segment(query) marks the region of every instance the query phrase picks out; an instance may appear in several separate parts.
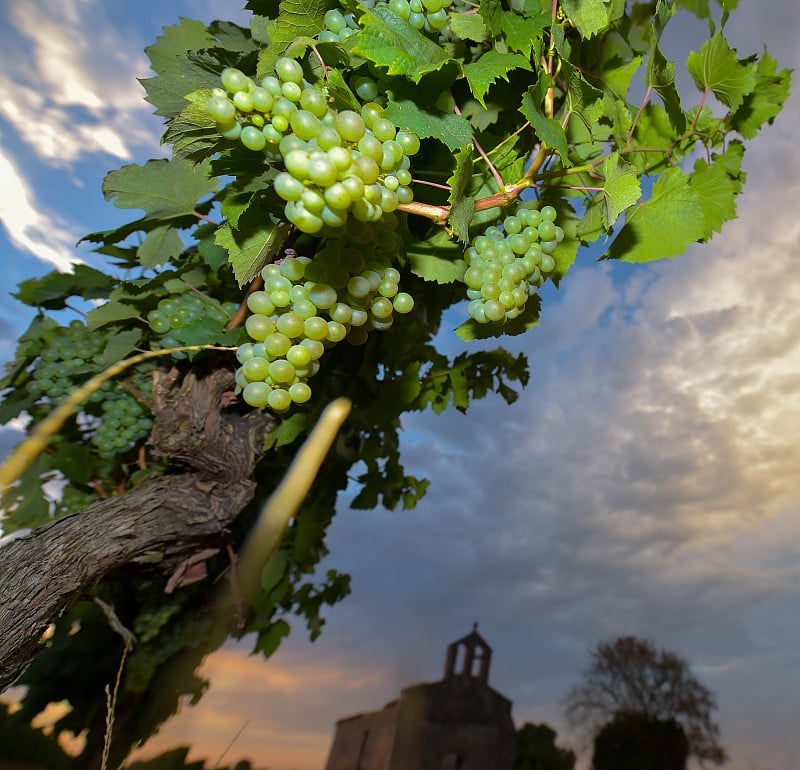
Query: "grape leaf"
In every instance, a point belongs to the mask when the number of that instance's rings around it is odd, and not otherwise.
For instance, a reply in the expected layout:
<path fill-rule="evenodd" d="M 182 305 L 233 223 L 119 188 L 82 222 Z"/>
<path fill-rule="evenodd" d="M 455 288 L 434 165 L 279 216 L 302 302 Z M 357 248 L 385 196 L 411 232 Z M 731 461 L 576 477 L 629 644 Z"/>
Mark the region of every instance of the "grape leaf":
<path fill-rule="evenodd" d="M 130 329 L 115 333 L 110 337 L 103 350 L 99 361 L 97 362 L 102 366 L 108 366 L 121 360 L 127 356 L 135 350 L 142 336 L 142 331 L 139 329 Z"/>
<path fill-rule="evenodd" d="M 561 157 L 563 162 L 566 166 L 571 165 L 568 155 L 568 146 L 566 133 L 560 122 L 555 119 L 547 118 L 541 108 L 544 98 L 544 93 L 547 89 L 547 84 L 541 79 L 536 85 L 529 87 L 523 97 L 519 110 L 524 117 L 529 120 L 538 138 L 548 146 L 556 150 Z"/>
<path fill-rule="evenodd" d="M 527 58 L 521 54 L 501 53 L 495 50 L 490 50 L 478 59 L 478 61 L 465 66 L 464 71 L 472 93 L 481 105 L 485 107 L 484 97 L 492 84 L 499 76 L 508 81 L 507 73 L 514 69 L 521 68 L 531 70 L 531 66 Z"/>
<path fill-rule="evenodd" d="M 327 11 L 338 6 L 336 0 L 282 0 L 270 44 L 261 53 L 258 59 L 257 76 L 259 80 L 265 76 L 271 74 L 275 63 L 295 40 L 304 36 L 315 37 L 325 28 L 324 16 Z"/>
<path fill-rule="evenodd" d="M 240 229 L 234 230 L 228 222 L 220 226 L 216 232 L 215 243 L 227 250 L 234 274 L 240 286 L 244 286 L 254 279 L 277 252 L 286 239 L 290 230 L 289 225 L 273 220 L 265 214 L 259 213 L 257 217 L 248 216 L 252 212 L 248 212 L 239 219 Z"/>
<path fill-rule="evenodd" d="M 156 159 L 148 161 L 143 167 L 132 163 L 110 173 L 104 178 L 103 189 L 105 198 L 119 208 L 143 210 L 149 219 L 169 219 L 193 214 L 199 199 L 216 192 L 218 185 L 216 179 L 208 179 L 208 164 L 204 163 L 194 166 L 187 162 L 179 160 Z"/>
<path fill-rule="evenodd" d="M 397 16 L 386 6 L 377 6 L 366 11 L 361 17 L 362 31 L 354 37 L 358 40 L 351 51 L 364 57 L 378 66 L 386 67 L 389 75 L 403 75 L 415 83 L 419 82 L 426 73 L 437 71 L 453 61 L 444 49 L 420 33 L 407 21 Z"/>
<path fill-rule="evenodd" d="M 664 172 L 654 184 L 649 199 L 627 211 L 625 225 L 610 247 L 608 254 L 609 258 L 630 262 L 647 262 L 676 256 L 683 253 L 689 245 L 709 235 L 698 195 L 692 188 L 688 177 L 679 168 L 673 167 Z"/>
<path fill-rule="evenodd" d="M 298 412 L 282 420 L 277 427 L 270 431 L 265 440 L 265 450 L 276 449 L 286 445 L 292 444 L 300 435 L 308 431 L 309 416 L 306 413 Z"/>
<path fill-rule="evenodd" d="M 734 111 L 741 106 L 745 97 L 753 91 L 758 81 L 758 77 L 755 64 L 737 60 L 735 49 L 731 49 L 720 30 L 702 46 L 699 52 L 690 52 L 687 61 L 687 68 L 699 90 L 711 90 L 718 100 Z"/>
<path fill-rule="evenodd" d="M 568 63 L 563 61 L 562 66 L 568 83 L 567 94 L 567 107 L 570 113 L 576 115 L 591 133 L 597 128 L 597 124 L 604 111 L 603 100 L 603 92 L 588 83 L 580 72 Z"/>
<path fill-rule="evenodd" d="M 731 126 L 746 139 L 751 139 L 756 135 L 765 122 L 771 123 L 780 111 L 789 95 L 791 72 L 787 69 L 777 72 L 777 62 L 765 52 L 757 67 L 757 84 L 750 94 L 745 96 L 742 104 L 731 117 Z"/>
<path fill-rule="evenodd" d="M 466 268 L 465 264 L 462 258 L 462 248 L 449 238 L 445 230 L 438 227 L 433 236 L 426 240 L 417 240 L 407 247 L 406 253 L 412 272 L 427 281 L 433 281 L 439 284 L 446 284 L 462 279 Z"/>
<path fill-rule="evenodd" d="M 253 651 L 262 653 L 265 658 L 269 658 L 278 648 L 283 638 L 289 635 L 291 629 L 288 623 L 284 620 L 280 619 L 270 626 L 267 631 L 258 634 L 257 641 Z"/>
<path fill-rule="evenodd" d="M 148 232 L 144 240 L 137 250 L 137 257 L 142 266 L 146 268 L 154 268 L 165 264 L 171 259 L 181 254 L 185 247 L 176 229 L 170 225 L 163 225 Z"/>
<path fill-rule="evenodd" d="M 609 15 L 606 0 L 563 0 L 564 11 L 584 38 L 589 38 L 605 29 L 609 23 Z"/>
<path fill-rule="evenodd" d="M 420 138 L 433 137 L 439 139 L 452 151 L 472 143 L 472 132 L 469 121 L 462 116 L 452 113 L 446 114 L 437 110 L 433 112 L 425 110 L 410 99 L 394 100 L 391 97 L 385 110 L 386 117 L 402 129 L 415 132 Z"/>
<path fill-rule="evenodd" d="M 471 40 L 477 42 L 482 42 L 488 39 L 490 35 L 480 15 L 472 13 L 452 13 L 450 16 L 450 28 L 454 35 L 459 38 L 465 40 Z"/>
<path fill-rule="evenodd" d="M 130 304 L 115 300 L 111 300 L 91 310 L 87 314 L 86 320 L 89 331 L 93 331 L 107 324 L 119 321 L 138 317 L 140 313 L 138 309 Z"/>
<path fill-rule="evenodd" d="M 634 167 L 619 158 L 618 152 L 614 152 L 604 160 L 602 170 L 605 180 L 602 193 L 603 207 L 603 225 L 607 229 L 612 227 L 621 213 L 627 208 L 635 204 L 641 196 L 641 189 L 637 173 Z"/>
<path fill-rule="evenodd" d="M 466 146 L 455 153 L 456 166 L 452 176 L 448 180 L 451 191 L 448 199 L 451 205 L 448 222 L 459 241 L 466 244 L 469 240 L 469 227 L 473 212 L 475 199 L 464 194 L 465 190 L 472 178 L 472 146 Z"/>
<path fill-rule="evenodd" d="M 61 309 L 65 307 L 65 301 L 72 296 L 79 296 L 85 299 L 105 298 L 115 283 L 112 277 L 87 265 L 75 264 L 71 273 L 65 273 L 54 271 L 40 278 L 25 280 L 18 285 L 18 291 L 11 296 L 32 307 L 50 309 Z"/>
<path fill-rule="evenodd" d="M 163 33 L 154 44 L 144 49 L 157 76 L 139 79 L 147 94 L 145 99 L 156 107 L 155 115 L 170 118 L 180 112 L 185 105 L 185 95 L 198 89 L 217 85 L 217 76 L 189 61 L 185 55 L 188 51 L 209 48 L 217 44 L 215 39 L 201 22 L 182 18 L 179 24 L 163 28 Z"/>
<path fill-rule="evenodd" d="M 488 30 L 495 35 L 499 35 L 502 31 L 502 26 L 503 10 L 500 0 L 482 0 L 478 7 L 478 12 L 483 19 Z"/>
<path fill-rule="evenodd" d="M 541 11 L 532 18 L 524 18 L 512 13 L 504 13 L 501 20 L 501 26 L 506 42 L 511 49 L 519 52 L 529 59 L 534 48 L 538 51 L 542 38 L 543 30 L 550 24 L 550 17 L 548 13 Z"/>
<path fill-rule="evenodd" d="M 735 197 L 736 193 L 735 187 L 726 170 L 721 163 L 708 164 L 704 159 L 698 159 L 695 164 L 694 172 L 690 176 L 692 188 L 698 197 L 705 220 L 706 227 L 709 232 L 719 232 L 725 222 L 736 217 Z"/>
<path fill-rule="evenodd" d="M 185 96 L 182 109 L 169 123 L 162 142 L 173 145 L 173 158 L 198 163 L 229 144 L 219 133 L 216 122 L 205 107 L 211 93 L 210 88 L 202 88 Z"/>
<path fill-rule="evenodd" d="M 677 9 L 677 4 L 669 5 L 663 0 L 657 0 L 655 11 L 652 16 L 649 26 L 649 54 L 645 76 L 645 83 L 647 87 L 655 89 L 664 103 L 668 115 L 672 123 L 679 132 L 684 132 L 686 124 L 686 119 L 680 103 L 680 98 L 676 88 L 674 79 L 675 67 L 674 63 L 668 61 L 659 47 L 660 39 L 667 24 L 673 17 Z"/>

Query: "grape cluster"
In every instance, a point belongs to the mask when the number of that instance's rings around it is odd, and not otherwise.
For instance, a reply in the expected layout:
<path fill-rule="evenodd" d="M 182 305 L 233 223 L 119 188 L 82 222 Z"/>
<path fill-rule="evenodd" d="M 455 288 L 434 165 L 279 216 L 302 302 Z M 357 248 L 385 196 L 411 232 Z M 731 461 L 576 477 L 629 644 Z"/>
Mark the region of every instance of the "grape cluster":
<path fill-rule="evenodd" d="M 92 365 L 92 359 L 100 353 L 101 338 L 90 335 L 85 325 L 81 321 L 73 320 L 68 327 L 58 327 L 48 332 L 48 345 L 41 353 L 31 373 L 31 378 L 26 387 L 29 393 L 36 396 L 46 396 L 52 403 L 58 403 L 91 374 L 96 373 L 97 367 Z M 102 397 L 96 392 L 92 398 L 99 401 Z"/>
<path fill-rule="evenodd" d="M 324 18 L 325 28 L 316 38 L 321 42 L 342 43 L 358 31 L 359 27 L 352 13 L 345 13 L 339 9 L 332 9 L 327 11 Z M 362 2 L 362 7 L 370 7 L 374 6 L 374 2 L 369 4 Z"/>
<path fill-rule="evenodd" d="M 448 15 L 450 0 L 394 0 L 381 4 L 386 6 L 399 17 L 409 22 L 411 26 L 420 31 L 432 35 L 436 35 L 448 25 L 449 20 Z"/>
<path fill-rule="evenodd" d="M 111 459 L 117 454 L 126 452 L 136 443 L 147 436 L 152 428 L 153 422 L 147 410 L 133 397 L 121 389 L 113 388 L 105 392 L 102 403 L 102 417 L 91 438 L 101 457 Z"/>
<path fill-rule="evenodd" d="M 241 365 L 236 374 L 237 385 L 245 402 L 254 407 L 268 406 L 278 413 L 286 412 L 293 403 L 301 404 L 309 400 L 311 393 L 307 380 L 319 370 L 319 360 L 326 349 L 345 339 L 354 344 L 364 344 L 370 330 L 386 330 L 392 326 L 394 313 L 410 313 L 415 303 L 411 296 L 399 290 L 399 274 L 375 245 L 380 239 L 391 241 L 384 229 L 354 223 L 348 227 L 347 237 L 327 239 L 312 261 L 306 257 L 288 257 L 263 269 L 264 289 L 249 294 L 247 304 L 252 313 L 244 326 L 254 342 L 242 344 L 236 354 Z"/>
<path fill-rule="evenodd" d="M 179 330 L 194 323 L 201 318 L 208 318 L 221 329 L 236 311 L 236 306 L 232 303 L 219 304 L 211 299 L 190 290 L 161 300 L 156 308 L 148 313 L 147 318 L 151 330 L 161 336 L 159 342 L 153 344 L 153 349 L 163 349 L 183 346 L 183 341 L 178 338 Z M 183 352 L 174 352 L 171 356 L 179 360 L 186 358 L 187 354 Z"/>
<path fill-rule="evenodd" d="M 539 210 L 522 203 L 515 213 L 505 218 L 501 228 L 491 225 L 484 234 L 476 237 L 463 256 L 467 266 L 463 280 L 467 287 L 467 295 L 470 300 L 468 311 L 471 318 L 480 323 L 497 322 L 501 323 L 516 318 L 524 308 L 531 291 L 538 289 L 556 265 L 552 254 L 564 235 L 562 228 L 555 224 L 556 210 L 548 205 Z"/>
<path fill-rule="evenodd" d="M 329 106 L 325 92 L 304 80 L 301 65 L 293 59 L 281 56 L 275 64 L 275 75 L 264 77 L 260 86 L 236 68 L 224 69 L 221 78 L 224 88 L 215 89 L 207 104 L 208 111 L 218 122 L 218 129 L 226 138 L 239 140 L 252 151 L 264 150 L 271 161 L 281 161 L 285 169 L 274 179 L 274 190 L 285 202 L 285 217 L 300 230 L 309 234 L 319 233 L 325 225 L 335 228 L 343 225 L 350 215 L 362 222 L 374 222 L 412 200 L 410 159 L 420 148 L 419 138 L 411 132 L 398 131 L 394 124 L 384 117 L 380 104 L 366 103 L 359 112 L 349 110 L 337 111 Z"/>
<path fill-rule="evenodd" d="M 67 327 L 58 327 L 47 332 L 48 345 L 41 353 L 33 368 L 27 390 L 33 395 L 45 397 L 53 403 L 61 402 L 67 395 L 80 387 L 89 377 L 105 367 L 100 357 L 106 339 L 99 335 L 92 335 L 81 321 L 75 320 Z M 92 431 L 91 440 L 101 456 L 108 459 L 131 448 L 135 443 L 148 435 L 152 426 L 152 420 L 146 409 L 116 383 L 107 381 L 88 397 L 84 425 L 89 425 Z M 134 382 L 141 391 L 148 388 L 148 377 L 141 377 Z"/>

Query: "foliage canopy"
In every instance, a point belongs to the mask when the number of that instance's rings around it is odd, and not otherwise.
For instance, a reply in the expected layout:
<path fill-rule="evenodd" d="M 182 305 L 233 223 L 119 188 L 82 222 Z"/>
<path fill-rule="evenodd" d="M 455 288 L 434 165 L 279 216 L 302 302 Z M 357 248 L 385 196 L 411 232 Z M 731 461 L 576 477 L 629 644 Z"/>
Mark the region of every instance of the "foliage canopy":
<path fill-rule="evenodd" d="M 316 575 L 339 491 L 355 483 L 354 509 L 414 507 L 430 483 L 403 470 L 398 436 L 403 413 L 460 409 L 495 391 L 510 404 L 528 380 L 527 360 L 483 340 L 530 331 L 539 320 L 539 287 L 564 280 L 583 247 L 593 246 L 603 258 L 637 263 L 676 257 L 735 218 L 746 143 L 777 116 L 788 95 L 790 75 L 766 53 L 741 55 L 725 41 L 727 14 L 702 2 L 599 0 L 484 0 L 479 3 L 406 0 L 247 0 L 250 25 L 180 19 L 146 49 L 154 75 L 141 81 L 173 156 L 111 171 L 102 185 L 108 202 L 139 214 L 125 225 L 84 236 L 108 262 L 105 270 L 84 265 L 21 283 L 14 297 L 38 310 L 1 382 L 0 421 L 28 414 L 34 427 L 47 419 L 70 392 L 136 353 L 183 346 L 205 347 L 135 362 L 88 397 L 1 498 L 5 533 L 107 508 L 109 532 L 126 501 L 166 480 L 201 491 L 196 507 L 212 509 L 224 460 L 193 467 L 212 450 L 201 441 L 211 426 L 234 424 L 253 448 L 240 483 L 248 493 L 213 536 L 152 545 L 63 600 L 56 620 L 55 635 L 24 675 L 23 715 L 34 716 L 51 701 L 67 698 L 73 707 L 55 729 L 90 729 L 83 765 L 98 755 L 104 727 L 102 687 L 115 676 L 110 667 L 93 665 L 89 679 L 79 660 L 103 660 L 119 641 L 97 604 L 77 599 L 100 598 L 139 639 L 127 661 L 118 703 L 117 758 L 154 731 L 186 694 L 199 699 L 206 685 L 192 673 L 209 646 L 201 646 L 211 579 L 229 569 L 258 509 L 327 402 L 344 394 L 356 408 L 279 551 L 266 565 L 252 610 L 221 635 L 254 633 L 256 649 L 268 657 L 289 631 L 288 618 L 303 617 L 313 639 L 323 626 L 322 609 L 348 594 L 348 577 L 334 569 Z M 322 335 L 303 322 L 294 340 L 311 339 L 319 360 L 295 349 L 291 371 L 264 349 L 276 327 L 291 338 L 289 310 L 263 289 L 290 294 L 277 278 L 301 265 L 309 275 L 289 278 L 294 306 L 310 297 L 324 310 Z M 682 97 L 660 40 L 676 14 L 685 23 L 707 20 L 710 38 L 683 63 L 698 91 Z M 181 392 L 199 402 L 206 391 L 219 397 L 177 425 Z M 642 671 L 683 670 L 682 662 L 651 657 L 647 648 Z M 13 680 L 24 660 L 10 642 L 0 665 Z M 368 307 L 349 283 L 363 264 L 369 287 Z M 265 412 L 242 403 L 248 389 L 271 406 Z M 509 279 L 491 260 L 526 263 Z M 10 585 L 16 568 L 5 558 L 0 582 Z M 314 375 L 313 388 L 278 396 Z M 63 488 L 53 501 L 44 483 L 55 478 Z M 313 289 L 332 283 L 336 305 Z M 691 730 L 694 751 L 706 751 Z"/>

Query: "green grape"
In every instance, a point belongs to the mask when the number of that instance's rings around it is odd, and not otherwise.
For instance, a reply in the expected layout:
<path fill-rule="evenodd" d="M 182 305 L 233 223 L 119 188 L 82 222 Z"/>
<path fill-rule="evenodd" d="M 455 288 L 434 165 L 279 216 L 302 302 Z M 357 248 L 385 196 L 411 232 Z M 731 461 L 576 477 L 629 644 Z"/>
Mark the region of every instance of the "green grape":
<path fill-rule="evenodd" d="M 221 74 L 221 80 L 224 87 L 231 93 L 248 91 L 251 83 L 250 79 L 239 70 L 235 68 L 225 68 Z"/>
<path fill-rule="evenodd" d="M 268 399 L 272 389 L 265 382 L 250 382 L 244 388 L 242 392 L 242 399 L 249 405 L 258 408 L 262 408 L 268 404 Z"/>
<path fill-rule="evenodd" d="M 360 76 L 355 78 L 352 84 L 354 92 L 364 101 L 372 101 L 377 97 L 379 92 L 377 83 L 369 77 Z"/>
<path fill-rule="evenodd" d="M 226 97 L 211 96 L 206 104 L 206 108 L 210 114 L 218 123 L 227 124 L 234 120 L 236 115 L 236 106 Z"/>
<path fill-rule="evenodd" d="M 338 112 L 335 119 L 335 127 L 344 141 L 357 142 L 364 136 L 366 129 L 366 125 L 364 120 L 359 114 L 349 110 Z"/>
<path fill-rule="evenodd" d="M 237 110 L 246 113 L 252 112 L 254 108 L 254 103 L 252 98 L 248 92 L 240 91 L 233 94 L 232 101 Z"/>
<path fill-rule="evenodd" d="M 284 82 L 293 82 L 299 84 L 302 82 L 303 74 L 301 65 L 295 60 L 285 57 L 279 57 L 275 63 L 274 68 L 276 74 L 279 79 Z"/>
<path fill-rule="evenodd" d="M 305 403 L 310 399 L 312 393 L 310 387 L 305 383 L 300 382 L 292 384 L 289 388 L 288 393 L 292 402 L 300 404 Z"/>
<path fill-rule="evenodd" d="M 249 149 L 255 151 L 262 150 L 266 144 L 266 138 L 260 130 L 254 126 L 247 126 L 242 129 L 239 138 L 243 145 Z"/>
<path fill-rule="evenodd" d="M 291 405 L 292 401 L 291 397 L 288 391 L 284 389 L 279 388 L 270 391 L 267 401 L 269 406 L 275 411 L 279 413 L 287 411 Z"/>

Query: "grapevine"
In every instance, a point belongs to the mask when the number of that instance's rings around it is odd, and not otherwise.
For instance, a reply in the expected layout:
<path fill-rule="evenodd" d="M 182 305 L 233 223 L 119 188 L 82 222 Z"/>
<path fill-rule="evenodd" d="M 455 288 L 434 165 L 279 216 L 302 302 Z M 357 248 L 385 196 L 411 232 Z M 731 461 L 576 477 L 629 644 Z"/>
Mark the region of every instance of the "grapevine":
<path fill-rule="evenodd" d="M 303 468 L 291 505 L 308 494 L 288 529 L 282 497 L 269 505 L 283 516 L 267 551 L 286 536 L 263 572 L 257 563 L 248 579 L 257 611 L 242 619 L 266 656 L 276 649 L 297 613 L 316 637 L 324 624 L 323 609 L 348 594 L 347 576 L 318 570 L 339 492 L 347 487 L 352 509 L 414 507 L 434 480 L 413 476 L 402 465 L 400 431 L 405 417 L 455 408 L 466 413 L 475 400 L 495 393 L 511 405 L 528 379 L 527 358 L 486 342 L 507 335 L 535 334 L 540 312 L 548 313 L 546 286 L 559 289 L 586 255 L 633 264 L 673 258 L 713 238 L 736 213 L 745 149 L 788 99 L 790 74 L 765 52 L 738 54 L 725 37 L 729 13 L 711 3 L 485 2 L 434 0 L 364 0 L 344 3 L 247 0 L 248 24 L 178 20 L 147 49 L 154 75 L 142 81 L 148 101 L 165 124 L 163 143 L 173 155 L 112 170 L 103 181 L 104 198 L 131 215 L 130 222 L 84 237 L 112 266 L 102 270 L 85 263 L 22 283 L 14 296 L 36 313 L 0 383 L 0 413 L 30 431 L 0 470 L 4 532 L 39 527 L 67 514 L 108 517 L 111 531 L 127 501 L 134 514 L 120 530 L 139 549 L 71 594 L 98 592 L 114 602 L 123 623 L 141 634 L 119 689 L 121 718 L 108 765 L 123 766 L 125 752 L 163 717 L 139 720 L 131 709 L 162 694 L 168 659 L 186 653 L 189 638 L 223 641 L 196 624 L 208 614 L 211 581 L 233 572 L 257 507 L 271 495 L 326 404 L 352 400 L 353 410 L 315 479 Z M 109 647 L 86 638 L 91 616 L 71 618 L 65 605 L 40 615 L 39 605 L 14 611 L 27 622 L 23 640 L 17 626 L 12 645 L 38 650 L 40 630 L 62 617 L 43 670 L 62 672 L 73 688 L 84 688 L 82 674 L 57 657 L 74 644 L 104 662 Z M 677 13 L 699 15 L 710 37 L 682 62 L 669 62 L 660 39 Z M 78 702 L 71 726 L 88 729 L 87 752 L 98 746 L 106 724 Z M 180 533 L 159 539 L 184 508 L 191 515 Z M 674 78 L 678 70 L 698 93 L 678 94 Z M 155 524 L 137 531 L 141 498 Z M 61 570 L 35 586 L 71 584 Z M 55 502 L 43 489 L 52 478 L 64 486 Z M 174 687 L 175 699 L 197 692 L 195 682 Z M 99 767 L 101 756 L 76 757 L 78 766 Z M 24 681 L 37 694 L 54 684 Z M 89 564 L 91 552 L 69 557 Z"/>

